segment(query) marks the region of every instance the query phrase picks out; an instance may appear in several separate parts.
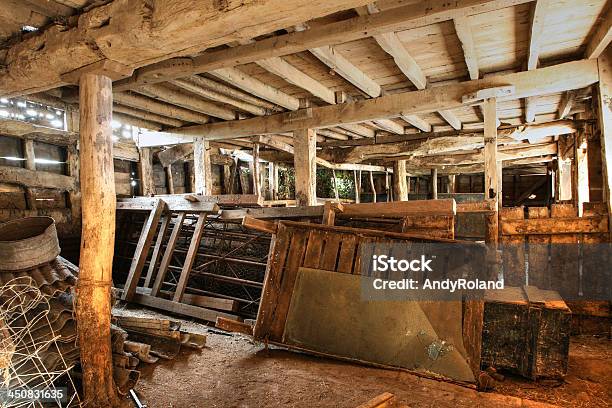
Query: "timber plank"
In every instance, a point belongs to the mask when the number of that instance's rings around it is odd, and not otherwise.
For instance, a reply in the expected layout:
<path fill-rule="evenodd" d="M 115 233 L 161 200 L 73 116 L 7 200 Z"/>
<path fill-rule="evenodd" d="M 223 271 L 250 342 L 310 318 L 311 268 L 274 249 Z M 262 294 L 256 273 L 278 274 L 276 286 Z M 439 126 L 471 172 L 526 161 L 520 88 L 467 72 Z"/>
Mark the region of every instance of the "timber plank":
<path fill-rule="evenodd" d="M 324 242 L 325 238 L 325 233 L 317 230 L 309 231 L 309 237 L 304 260 L 304 266 L 314 268 L 318 268 L 321 260 L 321 255 Z"/>
<path fill-rule="evenodd" d="M 352 273 L 355 259 L 355 252 L 357 245 L 357 237 L 353 235 L 354 236 L 345 237 L 341 242 L 340 253 L 339 251 L 337 270 L 339 272 L 348 273 Z"/>
<path fill-rule="evenodd" d="M 289 256 L 286 267 L 283 272 L 279 294 L 272 324 L 270 330 L 270 339 L 281 341 L 284 330 L 294 285 L 297 277 L 299 267 L 302 266 L 303 261 L 306 250 L 306 246 L 308 239 L 308 235 L 307 231 L 302 230 L 298 230 L 294 232 L 288 252 Z"/>
<path fill-rule="evenodd" d="M 443 200 L 425 200 L 394 202 L 368 203 L 350 204 L 344 204 L 342 213 L 337 216 L 346 217 L 371 217 L 394 218 L 400 218 L 408 216 L 431 216 L 441 215 L 454 216 L 456 213 L 456 204 L 454 199 L 447 199 Z"/>
<path fill-rule="evenodd" d="M 131 266 L 128 275 L 123 293 L 121 299 L 126 301 L 130 301 L 134 295 L 151 245 L 157 229 L 159 221 L 163 213 L 166 209 L 166 203 L 159 199 L 151 211 L 144 225 L 138 241 Z"/>
<path fill-rule="evenodd" d="M 529 280 L 529 285 L 533 285 L 542 288 L 548 288 L 550 284 L 549 260 L 549 251 L 550 235 L 530 235 L 527 237 L 528 243 Z M 545 219 L 549 218 L 549 209 L 546 207 L 529 207 L 528 214 L 529 219 Z"/>
<path fill-rule="evenodd" d="M 185 288 L 186 288 L 190 272 L 197 255 L 197 251 L 201 242 L 201 238 L 206 221 L 206 217 L 204 213 L 200 213 L 194 229 L 194 231 L 186 257 L 182 269 L 179 280 L 175 289 L 173 300 L 175 302 L 181 302 Z"/>
<path fill-rule="evenodd" d="M 254 330 L 254 335 L 259 338 L 268 337 L 273 320 L 277 299 L 279 295 L 282 277 L 290 243 L 293 231 L 281 223 L 278 227 L 277 234 L 273 236 L 269 251 L 268 262 L 265 275 L 266 277 L 262 291 L 261 299 L 256 324 Z"/>
<path fill-rule="evenodd" d="M 135 294 L 131 301 L 138 304 L 166 311 L 196 318 L 212 322 L 216 322 L 217 317 L 223 317 L 235 320 L 239 318 L 235 315 L 226 313 L 205 308 L 191 305 L 148 295 L 140 294 Z"/>
<path fill-rule="evenodd" d="M 342 236 L 341 234 L 336 234 L 329 232 L 326 235 L 325 244 L 323 248 L 323 251 L 320 264 L 320 269 L 329 270 L 335 271 Z"/>
<path fill-rule="evenodd" d="M 158 235 L 151 258 L 148 269 L 144 284 L 144 287 L 149 287 L 151 281 L 155 270 L 156 269 L 159 256 L 161 249 L 172 215 L 173 214 L 169 213 L 163 217 L 162 221 Z"/>
<path fill-rule="evenodd" d="M 154 296 L 158 296 L 160 290 L 165 278 L 176 244 L 178 240 L 183 223 L 187 213 L 181 212 L 178 214 L 172 231 L 167 244 L 166 249 L 162 258 L 152 290 L 151 295 Z"/>
<path fill-rule="evenodd" d="M 524 249 L 525 235 L 505 236 L 502 235 L 501 242 L 503 250 L 502 257 L 504 272 L 504 281 L 505 285 L 519 286 L 524 284 L 526 276 L 525 273 L 525 253 Z M 524 220 L 524 208 L 522 207 L 502 208 L 500 212 L 500 220 L 502 225 L 506 222 L 516 220 Z"/>
<path fill-rule="evenodd" d="M 591 218 L 568 218 L 546 219 L 534 219 L 519 221 L 508 221 L 502 225 L 502 235 L 533 235 L 537 234 L 544 235 L 587 233 L 604 233 L 608 231 L 608 221 L 603 217 L 593 217 Z"/>

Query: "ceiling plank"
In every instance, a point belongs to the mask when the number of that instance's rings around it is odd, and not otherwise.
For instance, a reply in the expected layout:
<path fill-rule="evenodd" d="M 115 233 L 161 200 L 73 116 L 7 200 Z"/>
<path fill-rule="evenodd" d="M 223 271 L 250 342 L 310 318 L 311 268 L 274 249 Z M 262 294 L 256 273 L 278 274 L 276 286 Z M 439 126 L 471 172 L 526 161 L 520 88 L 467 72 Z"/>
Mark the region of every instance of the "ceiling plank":
<path fill-rule="evenodd" d="M 428 88 L 424 90 L 388 95 L 373 99 L 341 104 L 310 108 L 304 116 L 296 120 L 294 114 L 286 113 L 236 121 L 223 122 L 200 126 L 193 126 L 177 129 L 173 132 L 202 136 L 210 140 L 227 139 L 260 134 L 279 133 L 301 128 L 320 128 L 336 126 L 346 123 L 358 123 L 376 119 L 386 119 L 406 115 L 453 109 L 464 106 L 462 100 L 463 96 L 484 89 L 502 86 L 515 86 L 515 93 L 499 100 L 511 100 L 533 96 L 550 94 L 587 87 L 599 81 L 596 60 L 581 60 L 528 71 L 487 77 L 482 79 L 450 84 L 434 88 Z"/>
<path fill-rule="evenodd" d="M 527 65 L 527 70 L 532 70 L 538 67 L 541 44 L 545 25 L 546 15 L 549 5 L 549 0 L 536 0 L 532 9 L 530 29 L 530 35 Z M 525 118 L 526 122 L 534 122 L 536 114 L 536 99 L 532 98 L 528 98 L 525 102 Z"/>

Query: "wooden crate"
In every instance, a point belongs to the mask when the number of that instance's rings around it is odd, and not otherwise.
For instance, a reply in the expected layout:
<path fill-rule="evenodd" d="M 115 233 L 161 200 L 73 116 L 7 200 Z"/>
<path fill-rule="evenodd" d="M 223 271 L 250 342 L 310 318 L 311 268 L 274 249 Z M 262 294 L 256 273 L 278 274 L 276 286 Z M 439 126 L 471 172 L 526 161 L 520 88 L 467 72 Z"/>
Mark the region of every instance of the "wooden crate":
<path fill-rule="evenodd" d="M 571 311 L 556 292 L 540 290 L 532 286 L 508 287 L 500 291 L 488 291 L 485 297 L 484 319 L 482 341 L 482 365 L 509 370 L 531 379 L 544 378 L 561 378 L 567 373 L 570 334 L 571 328 Z"/>

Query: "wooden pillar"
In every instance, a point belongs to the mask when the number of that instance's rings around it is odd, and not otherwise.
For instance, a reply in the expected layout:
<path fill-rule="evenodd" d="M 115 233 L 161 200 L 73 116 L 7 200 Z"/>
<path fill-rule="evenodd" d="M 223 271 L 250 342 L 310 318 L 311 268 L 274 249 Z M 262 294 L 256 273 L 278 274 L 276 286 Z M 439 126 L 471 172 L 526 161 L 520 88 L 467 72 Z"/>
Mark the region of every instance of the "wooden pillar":
<path fill-rule="evenodd" d="M 80 255 L 80 269 L 77 287 L 77 305 L 76 310 L 85 402 L 87 406 L 98 407 L 118 406 L 119 402 L 113 379 L 113 373 L 110 326 L 111 320 L 111 298 L 112 270 L 115 230 L 115 209 L 116 205 L 113 160 L 112 127 L 112 83 L 110 78 L 102 75 L 85 74 L 80 77 L 80 177 L 82 196 L 82 233 Z"/>
<path fill-rule="evenodd" d="M 357 171 L 358 170 L 354 170 L 354 175 L 355 195 L 355 201 L 356 203 L 360 203 L 361 185 L 361 170 Z"/>
<path fill-rule="evenodd" d="M 601 150 L 603 182 L 603 196 L 604 200 L 607 204 L 609 220 L 609 225 L 612 225 L 612 48 L 608 47 L 607 51 L 602 54 L 598 59 L 599 81 L 597 100 L 599 119 Z M 612 228 L 610 228 L 610 236 L 612 239 Z"/>
<path fill-rule="evenodd" d="M 394 199 L 396 201 L 408 201 L 408 190 L 406 170 L 406 160 L 398 160 L 393 162 L 393 177 Z"/>
<path fill-rule="evenodd" d="M 339 200 L 339 196 L 338 183 L 336 174 L 335 169 L 332 169 L 332 171 L 333 187 L 335 200 L 337 201 Z"/>
<path fill-rule="evenodd" d="M 200 137 L 194 137 L 194 165 L 195 187 L 195 194 L 212 195 L 212 167 L 210 155 L 210 147 L 209 142 Z"/>
<path fill-rule="evenodd" d="M 496 211 L 487 216 L 487 225 L 486 242 L 497 247 L 498 237 L 498 220 L 499 186 L 499 167 L 497 163 L 497 116 L 496 107 L 497 103 L 495 98 L 489 98 L 484 101 L 484 177 L 484 188 L 485 200 L 494 201 Z"/>
<path fill-rule="evenodd" d="M 296 201 L 298 206 L 305 206 L 316 205 L 316 131 L 313 129 L 302 129 L 294 131 L 294 156 L 295 178 L 295 191 Z"/>
<path fill-rule="evenodd" d="M 23 148 L 25 159 L 26 169 L 36 171 L 35 160 L 34 146 L 34 142 L 31 138 L 27 138 L 23 140 Z M 25 192 L 27 208 L 30 210 L 36 210 L 36 203 L 35 198 L 30 188 L 26 187 Z"/>
<path fill-rule="evenodd" d="M 167 193 L 170 194 L 174 194 L 174 188 L 172 172 L 172 166 L 170 163 L 165 169 L 166 177 Z"/>
<path fill-rule="evenodd" d="M 433 168 L 435 169 L 431 169 L 431 198 L 434 199 L 438 199 L 438 173 L 437 169 Z"/>
<path fill-rule="evenodd" d="M 223 192 L 226 194 L 232 194 L 232 166 L 228 164 L 224 164 L 226 165 L 223 165 Z M 194 192 L 195 190 L 195 178 L 194 180 Z"/>
<path fill-rule="evenodd" d="M 369 171 L 369 177 L 370 185 L 372 193 L 372 202 L 376 203 L 377 201 L 377 196 L 376 189 L 374 181 L 373 172 L 371 171 Z"/>
<path fill-rule="evenodd" d="M 456 190 L 456 175 L 453 174 L 448 176 L 448 193 L 450 194 L 454 194 Z"/>
<path fill-rule="evenodd" d="M 80 188 L 75 189 L 75 190 L 68 192 L 68 204 L 71 211 L 72 229 L 76 236 L 81 228 L 82 207 L 81 204 L 81 192 Z M 80 160 L 79 158 L 76 144 L 72 144 L 67 147 L 67 170 L 68 175 L 74 177 L 78 185 L 80 185 Z"/>
<path fill-rule="evenodd" d="M 140 159 L 138 164 L 138 168 L 141 187 L 141 194 L 144 196 L 150 196 L 155 194 L 155 187 L 154 183 L 153 170 L 152 155 L 151 148 L 144 147 L 139 149 Z"/>
<path fill-rule="evenodd" d="M 262 195 L 261 175 L 260 158 L 259 160 L 260 143 L 253 143 L 253 151 L 252 158 L 253 156 L 252 173 L 253 193 L 259 197 Z"/>
<path fill-rule="evenodd" d="M 587 133 L 585 129 L 583 129 L 575 134 L 574 147 L 574 160 L 572 186 L 573 184 L 573 195 L 575 198 L 579 216 L 581 217 L 583 213 L 583 205 L 585 202 L 589 202 L 589 171 L 588 154 L 587 156 L 588 146 Z"/>
<path fill-rule="evenodd" d="M 573 138 L 573 136 L 567 136 L 563 135 L 559 137 L 558 143 L 557 170 L 555 175 L 556 187 L 556 195 L 557 201 L 568 201 L 572 200 L 572 161 L 568 154 L 571 146 L 570 137 Z"/>
<path fill-rule="evenodd" d="M 269 192 L 270 190 L 269 196 L 270 200 L 276 200 L 278 195 L 278 166 L 273 162 L 268 162 L 268 178 Z"/>

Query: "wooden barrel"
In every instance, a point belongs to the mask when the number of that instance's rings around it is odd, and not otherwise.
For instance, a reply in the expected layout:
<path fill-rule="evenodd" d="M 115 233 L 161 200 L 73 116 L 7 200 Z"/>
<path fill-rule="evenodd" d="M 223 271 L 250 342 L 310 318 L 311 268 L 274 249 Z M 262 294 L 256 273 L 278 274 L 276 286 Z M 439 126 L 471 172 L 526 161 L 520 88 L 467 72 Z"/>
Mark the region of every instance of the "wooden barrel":
<path fill-rule="evenodd" d="M 55 259 L 60 253 L 60 249 L 55 224 L 53 219 L 49 217 L 28 217 L 0 224 L 0 270 L 11 271 L 30 269 L 51 261 Z"/>

